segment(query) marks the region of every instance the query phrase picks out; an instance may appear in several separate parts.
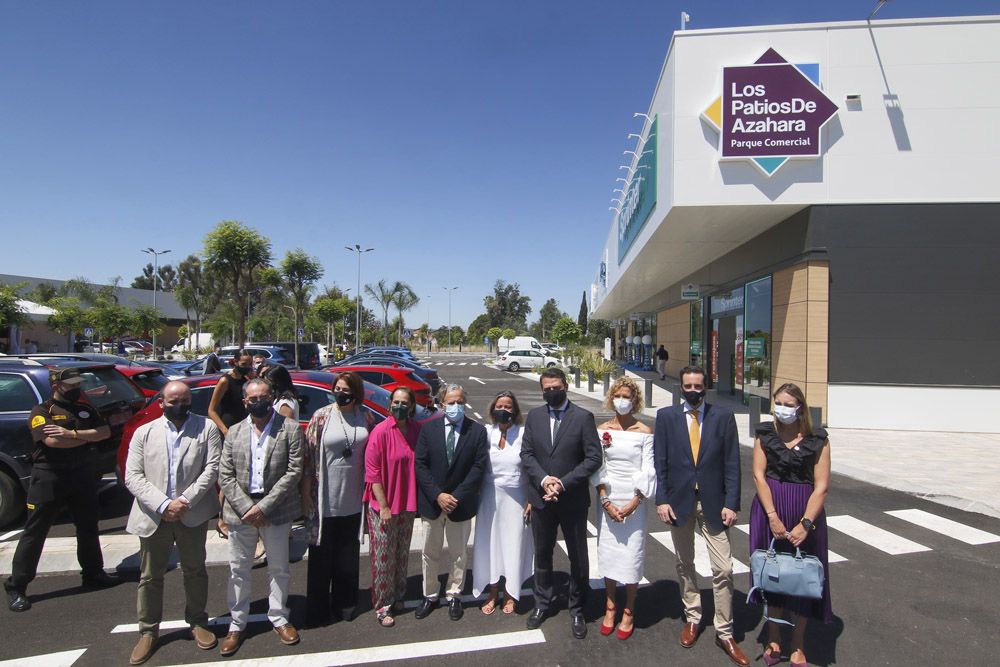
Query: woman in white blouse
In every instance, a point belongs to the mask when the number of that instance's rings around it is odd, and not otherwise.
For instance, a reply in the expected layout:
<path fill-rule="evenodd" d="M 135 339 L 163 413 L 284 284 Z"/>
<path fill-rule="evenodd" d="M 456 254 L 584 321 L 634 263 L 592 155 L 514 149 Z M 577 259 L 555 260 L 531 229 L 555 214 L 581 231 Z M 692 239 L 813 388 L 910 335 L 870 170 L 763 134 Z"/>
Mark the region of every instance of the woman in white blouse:
<path fill-rule="evenodd" d="M 527 477 L 523 472 L 520 456 L 523 418 L 516 397 L 510 391 L 502 391 L 491 403 L 488 410 L 489 466 L 484 477 L 480 504 L 477 512 L 473 556 L 473 595 L 478 596 L 488 588 L 488 597 L 481 609 L 488 616 L 496 610 L 502 585 L 504 596 L 502 610 L 505 615 L 515 613 L 522 583 L 532 574 L 534 549 L 530 521 L 531 506 L 527 499 Z"/>
<path fill-rule="evenodd" d="M 617 631 L 618 639 L 627 640 L 634 631 L 634 607 L 638 584 L 643 575 L 646 528 L 646 499 L 655 496 L 655 477 L 652 430 L 633 416 L 643 408 L 642 393 L 636 382 L 628 377 L 621 377 L 614 382 L 605 398 L 605 407 L 615 410 L 615 417 L 597 427 L 603 450 L 603 464 L 591 480 L 597 490 L 601 506 L 598 529 L 598 565 L 606 586 L 606 612 L 601 628 L 601 635 L 609 635 L 615 630 L 617 584 L 625 584 L 626 601 Z"/>

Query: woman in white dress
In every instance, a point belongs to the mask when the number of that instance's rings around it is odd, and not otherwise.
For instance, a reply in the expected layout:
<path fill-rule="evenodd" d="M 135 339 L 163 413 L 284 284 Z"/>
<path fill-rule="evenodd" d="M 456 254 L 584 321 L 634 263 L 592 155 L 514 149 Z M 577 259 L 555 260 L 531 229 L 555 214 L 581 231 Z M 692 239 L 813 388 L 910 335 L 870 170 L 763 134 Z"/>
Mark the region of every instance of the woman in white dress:
<path fill-rule="evenodd" d="M 642 393 L 636 382 L 629 377 L 621 377 L 614 382 L 605 398 L 605 407 L 615 410 L 615 417 L 597 427 L 604 455 L 602 466 L 592 478 L 600 500 L 598 531 L 598 565 L 606 586 L 606 612 L 601 628 L 601 634 L 607 636 L 615 630 L 617 584 L 625 584 L 626 602 L 617 631 L 618 639 L 627 640 L 634 630 L 634 607 L 638 584 L 643 575 L 646 528 L 646 504 L 642 501 L 655 495 L 655 477 L 652 430 L 633 416 L 643 408 Z"/>
<path fill-rule="evenodd" d="M 488 597 L 481 609 L 488 616 L 496 610 L 501 586 L 505 597 L 502 610 L 505 615 L 515 613 L 522 583 L 532 574 L 534 549 L 530 521 L 531 506 L 527 499 L 527 476 L 523 474 L 520 455 L 523 419 L 516 397 L 510 391 L 502 391 L 493 401 L 488 409 L 489 466 L 484 477 L 480 503 L 477 513 L 473 557 L 473 595 L 478 596 L 488 588 Z"/>

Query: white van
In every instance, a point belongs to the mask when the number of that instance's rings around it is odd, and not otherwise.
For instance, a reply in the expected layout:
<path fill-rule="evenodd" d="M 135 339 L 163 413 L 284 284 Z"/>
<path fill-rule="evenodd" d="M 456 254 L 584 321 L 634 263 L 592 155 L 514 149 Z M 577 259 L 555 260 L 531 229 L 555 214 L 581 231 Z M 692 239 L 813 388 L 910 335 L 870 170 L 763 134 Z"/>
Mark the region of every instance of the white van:
<path fill-rule="evenodd" d="M 179 339 L 175 345 L 170 350 L 171 354 L 181 354 L 186 351 L 195 352 L 198 348 L 210 350 L 213 347 L 214 339 L 211 333 L 202 333 L 200 334 L 191 334 L 185 338 Z"/>
<path fill-rule="evenodd" d="M 499 353 L 505 352 L 509 350 L 515 350 L 526 349 L 535 350 L 544 353 L 546 351 L 536 338 L 529 336 L 516 336 L 510 339 L 501 337 L 499 340 L 497 349 Z"/>

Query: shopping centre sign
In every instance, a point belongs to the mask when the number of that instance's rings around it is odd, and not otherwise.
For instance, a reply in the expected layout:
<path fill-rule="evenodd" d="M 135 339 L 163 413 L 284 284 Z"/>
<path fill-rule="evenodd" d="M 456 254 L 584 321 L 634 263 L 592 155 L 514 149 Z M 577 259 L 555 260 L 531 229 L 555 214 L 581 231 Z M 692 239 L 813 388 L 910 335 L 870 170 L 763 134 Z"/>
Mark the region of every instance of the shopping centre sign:
<path fill-rule="evenodd" d="M 658 119 L 655 115 L 644 141 L 637 148 L 639 155 L 626 187 L 616 218 L 618 233 L 618 262 L 621 262 L 638 235 L 656 204 L 657 192 L 657 123 Z"/>
<path fill-rule="evenodd" d="M 791 158 L 814 158 L 821 155 L 821 129 L 838 112 L 838 107 L 819 89 L 819 64 L 790 64 L 773 49 L 768 49 L 753 65 L 723 67 L 723 93 L 702 112 L 702 119 L 719 131 L 719 151 L 721 160 L 749 159 L 769 177 Z"/>

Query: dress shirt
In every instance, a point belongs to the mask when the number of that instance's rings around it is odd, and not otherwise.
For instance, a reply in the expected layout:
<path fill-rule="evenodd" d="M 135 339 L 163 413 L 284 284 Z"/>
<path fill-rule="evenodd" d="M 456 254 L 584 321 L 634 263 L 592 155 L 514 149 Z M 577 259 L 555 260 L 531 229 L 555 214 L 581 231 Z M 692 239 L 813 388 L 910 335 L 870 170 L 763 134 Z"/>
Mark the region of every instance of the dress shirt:
<path fill-rule="evenodd" d="M 251 453 L 250 462 L 251 471 L 248 490 L 248 494 L 258 494 L 265 493 L 263 478 L 264 461 L 269 434 L 276 414 L 272 409 L 271 416 L 263 430 L 258 433 L 257 429 L 250 416 L 246 417 L 251 427 L 250 436 Z"/>
<path fill-rule="evenodd" d="M 685 400 L 682 401 L 688 431 L 690 431 L 692 416 L 692 411 L 698 413 L 699 430 L 703 427 L 704 421 L 705 400 L 703 399 L 696 408 L 692 406 Z"/>
<path fill-rule="evenodd" d="M 460 419 L 453 423 L 447 419 L 447 417 L 444 418 L 445 426 L 445 446 L 447 449 L 447 440 L 448 436 L 451 431 L 448 429 L 454 429 L 456 442 L 456 454 L 457 452 L 457 446 L 464 420 L 464 416 Z"/>
<path fill-rule="evenodd" d="M 174 424 L 171 420 L 165 418 L 165 437 L 167 452 L 168 473 L 167 486 L 165 493 L 167 497 L 157 509 L 158 513 L 162 514 L 166 509 L 170 502 L 178 497 L 176 486 L 177 468 L 177 454 L 179 449 L 181 437 L 190 417 L 190 414 L 179 429 Z"/>
<path fill-rule="evenodd" d="M 555 413 L 559 412 L 560 422 L 565 418 L 565 413 L 568 408 L 569 403 L 568 398 L 562 405 L 556 408 L 549 407 L 548 412 L 550 424 L 550 437 L 554 435 L 555 423 Z"/>

